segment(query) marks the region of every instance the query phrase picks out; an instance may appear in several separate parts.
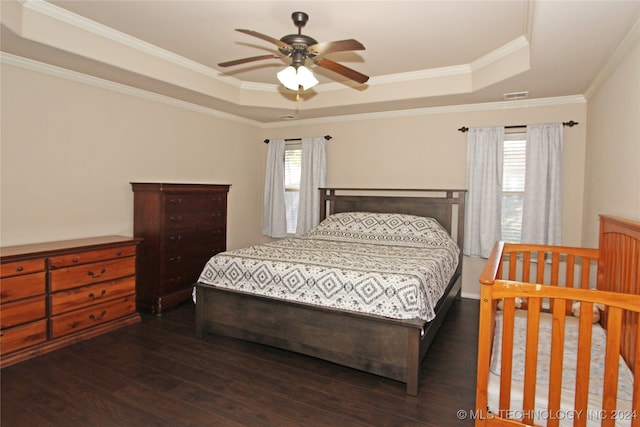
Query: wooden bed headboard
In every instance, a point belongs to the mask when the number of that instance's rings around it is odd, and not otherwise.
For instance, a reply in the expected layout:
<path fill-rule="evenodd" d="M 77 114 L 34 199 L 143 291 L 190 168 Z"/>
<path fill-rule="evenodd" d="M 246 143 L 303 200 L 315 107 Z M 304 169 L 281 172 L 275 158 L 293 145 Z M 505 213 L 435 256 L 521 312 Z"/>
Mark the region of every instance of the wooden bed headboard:
<path fill-rule="evenodd" d="M 464 240 L 464 223 L 466 190 L 458 189 L 385 189 L 363 188 L 320 188 L 320 222 L 333 213 L 351 212 L 401 213 L 434 218 L 443 226 L 456 241 L 460 250 L 460 262 L 462 259 L 462 251 Z"/>

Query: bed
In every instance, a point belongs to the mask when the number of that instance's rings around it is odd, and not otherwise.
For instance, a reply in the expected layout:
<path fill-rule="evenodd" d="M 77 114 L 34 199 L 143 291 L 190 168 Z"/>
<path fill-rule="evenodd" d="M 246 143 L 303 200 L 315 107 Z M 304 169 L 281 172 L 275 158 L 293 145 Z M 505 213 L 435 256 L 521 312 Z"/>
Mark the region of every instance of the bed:
<path fill-rule="evenodd" d="M 510 426 L 533 425 L 562 426 L 640 426 L 640 223 L 602 214 L 600 218 L 599 248 L 587 248 L 497 243 L 480 278 L 481 290 L 475 426 Z"/>
<path fill-rule="evenodd" d="M 281 241 L 217 255 L 208 262 L 195 286 L 196 314 L 196 335 L 214 333 L 268 345 L 304 354 L 406 383 L 406 393 L 417 396 L 420 365 L 444 317 L 455 299 L 460 297 L 465 190 L 427 190 L 322 188 L 320 192 L 320 225 L 300 239 L 284 239 L 294 245 Z M 426 242 L 448 260 L 448 273 L 419 269 L 416 260 L 426 256 L 422 247 L 424 237 L 436 237 L 437 242 Z M 435 277 L 443 279 L 441 296 L 435 301 L 423 304 L 417 294 L 423 279 Z M 294 256 L 295 246 L 318 245 L 318 241 L 331 246 L 313 246 L 314 255 L 304 255 L 310 262 L 295 258 L 292 267 L 279 262 Z M 303 292 L 302 300 L 292 300 L 290 294 L 306 283 L 321 289 L 331 301 L 322 303 L 312 291 Z M 251 284 L 232 289 L 221 278 L 240 275 L 251 276 Z M 263 256 L 265 250 L 271 254 L 269 273 L 254 263 L 256 252 Z M 400 253 L 410 253 L 416 268 L 398 266 Z M 337 290 L 350 287 L 359 294 L 358 300 L 340 297 Z M 402 232 L 387 233 L 388 229 L 404 229 L 408 227 L 421 229 L 418 237 Z M 273 284 L 273 271 L 277 271 L 287 295 L 281 294 Z M 386 306 L 377 297 L 382 293 L 393 295 L 395 303 Z M 369 263 L 379 261 L 377 266 L 363 268 L 359 263 L 364 259 Z M 457 246 L 453 255 L 449 246 L 443 234 Z M 399 283 L 412 291 L 399 291 L 391 285 Z M 383 231 L 370 235 L 369 226 Z M 381 247 L 385 249 L 383 258 L 376 258 Z M 337 266 L 338 258 L 342 272 L 329 270 Z M 227 257 L 235 254 L 241 257 L 240 262 Z M 427 263 L 436 265 L 434 259 L 428 258 Z M 321 283 L 328 276 L 332 281 Z"/>

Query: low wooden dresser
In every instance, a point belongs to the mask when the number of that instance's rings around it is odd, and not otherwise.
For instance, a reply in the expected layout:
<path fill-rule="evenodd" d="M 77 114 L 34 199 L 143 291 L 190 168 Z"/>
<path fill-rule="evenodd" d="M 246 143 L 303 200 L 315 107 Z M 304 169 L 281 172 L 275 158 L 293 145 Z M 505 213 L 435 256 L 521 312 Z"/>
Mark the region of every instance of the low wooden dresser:
<path fill-rule="evenodd" d="M 164 310 L 191 298 L 193 287 L 206 263 L 213 255 L 226 250 L 227 196 L 230 185 L 207 184 L 147 183 L 131 183 L 134 194 L 134 236 L 144 238 L 138 258 L 137 293 L 138 309 L 161 315 Z"/>
<path fill-rule="evenodd" d="M 4 367 L 43 353 L 140 321 L 135 304 L 136 252 L 141 239 L 119 236 L 103 236 L 89 238 L 0 248 L 0 366 Z"/>

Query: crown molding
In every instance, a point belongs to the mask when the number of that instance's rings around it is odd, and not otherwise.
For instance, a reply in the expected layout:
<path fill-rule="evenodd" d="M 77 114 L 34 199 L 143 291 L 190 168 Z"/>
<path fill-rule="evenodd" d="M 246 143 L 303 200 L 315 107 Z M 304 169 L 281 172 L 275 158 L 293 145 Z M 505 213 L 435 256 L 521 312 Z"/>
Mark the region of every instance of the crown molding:
<path fill-rule="evenodd" d="M 519 36 L 519 37 L 485 55 L 473 61 L 469 66 L 472 72 L 484 67 L 510 55 L 511 54 L 516 52 L 523 48 L 529 47 L 529 43 L 525 36 Z"/>
<path fill-rule="evenodd" d="M 262 128 L 276 128 L 305 125 L 380 119 L 426 115 L 467 112 L 539 107 L 586 103 L 585 97 L 581 95 L 513 101 L 506 101 L 422 108 L 326 117 L 314 119 L 308 119 L 271 123 L 263 123 L 184 101 L 118 83 L 21 57 L 4 52 L 0 52 L 0 63 L 69 80 L 168 105 L 204 114 L 218 118 Z"/>
<path fill-rule="evenodd" d="M 611 75 L 615 70 L 620 62 L 640 39 L 640 14 L 636 17 L 635 21 L 620 43 L 611 55 L 605 65 L 594 79 L 585 92 L 585 97 L 588 101 L 592 97 Z"/>
<path fill-rule="evenodd" d="M 194 71 L 239 87 L 241 83 L 236 79 L 228 79 L 223 76 L 217 71 L 200 63 L 193 61 L 157 46 L 134 37 L 74 13 L 43 0 L 19 0 L 23 7 L 51 18 L 92 33 L 107 39 L 156 57 Z"/>
<path fill-rule="evenodd" d="M 433 107 L 382 112 L 366 113 L 310 119 L 295 120 L 286 122 L 268 123 L 261 123 L 260 128 L 277 128 L 295 126 L 308 125 L 329 124 L 339 122 L 374 120 L 403 117 L 471 112 L 513 109 L 555 106 L 571 104 L 586 104 L 585 96 L 579 95 L 521 100 L 515 101 L 506 101 Z"/>
<path fill-rule="evenodd" d="M 0 52 L 0 63 L 73 81 L 164 104 L 204 114 L 214 117 L 261 128 L 276 128 L 305 125 L 368 120 L 438 114 L 511 109 L 522 108 L 528 108 L 586 103 L 585 97 L 581 95 L 547 98 L 531 99 L 445 106 L 378 112 L 326 117 L 314 119 L 306 119 L 272 123 L 263 123 L 195 104 L 103 79 L 33 60 L 14 55 L 4 52 Z"/>

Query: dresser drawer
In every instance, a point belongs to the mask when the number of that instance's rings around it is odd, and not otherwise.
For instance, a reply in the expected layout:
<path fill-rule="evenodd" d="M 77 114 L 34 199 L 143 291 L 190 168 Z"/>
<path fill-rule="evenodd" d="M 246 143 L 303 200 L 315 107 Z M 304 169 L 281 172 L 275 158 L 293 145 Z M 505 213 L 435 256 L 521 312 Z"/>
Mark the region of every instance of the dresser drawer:
<path fill-rule="evenodd" d="M 164 215 L 164 223 L 163 228 L 167 230 L 194 228 L 209 228 L 213 225 L 214 226 L 219 227 L 226 223 L 226 215 L 224 211 L 187 211 L 189 212 L 173 213 L 166 212 Z"/>
<path fill-rule="evenodd" d="M 51 296 L 51 315 L 56 315 L 80 308 L 122 297 L 135 294 L 135 277 L 128 277 L 128 278 L 111 281 L 54 293 Z"/>
<path fill-rule="evenodd" d="M 200 270 L 204 268 L 206 262 L 213 256 L 222 251 L 223 245 L 221 244 L 217 245 L 213 244 L 212 245 L 202 246 L 195 246 L 180 248 L 174 248 L 165 252 L 160 258 L 160 264 L 164 271 L 176 271 L 182 267 L 188 265 L 194 268 Z"/>
<path fill-rule="evenodd" d="M 165 195 L 163 199 L 163 211 L 168 213 L 175 214 L 203 211 L 220 211 L 224 212 L 226 209 L 226 192 L 224 193 L 196 194 L 186 194 L 182 193 L 170 194 Z"/>
<path fill-rule="evenodd" d="M 170 293 L 180 291 L 194 286 L 197 281 L 202 270 L 202 268 L 197 269 L 187 270 L 180 272 L 172 272 L 166 275 L 163 281 L 163 292 Z"/>
<path fill-rule="evenodd" d="M 207 227 L 196 229 L 172 230 L 166 232 L 163 236 L 163 246 L 166 251 L 173 251 L 177 248 L 181 249 L 197 246 L 214 246 L 219 249 L 224 247 L 226 243 L 226 231 L 224 227 L 212 227 Z"/>
<path fill-rule="evenodd" d="M 47 341 L 46 319 L 42 319 L 34 322 L 0 331 L 0 345 L 3 355 Z"/>
<path fill-rule="evenodd" d="M 45 302 L 46 298 L 44 296 L 34 297 L 13 302 L 2 304 L 0 308 L 0 329 L 4 329 L 10 327 L 44 318 L 46 317 Z"/>
<path fill-rule="evenodd" d="M 91 306 L 83 309 L 77 310 L 60 315 L 52 317 L 51 323 L 52 331 L 52 338 L 56 338 L 111 321 L 116 320 L 129 314 L 135 313 L 136 306 L 135 299 L 135 295 L 125 297 L 113 300 Z"/>
<path fill-rule="evenodd" d="M 46 286 L 45 271 L 29 274 L 0 279 L 0 303 L 5 303 L 33 296 L 44 295 L 46 291 Z"/>
<path fill-rule="evenodd" d="M 49 262 L 50 268 L 61 268 L 107 260 L 134 256 L 136 253 L 136 246 L 126 246 L 99 250 L 81 252 L 58 256 L 56 256 L 49 258 Z"/>
<path fill-rule="evenodd" d="M 53 270 L 49 271 L 50 287 L 51 292 L 112 280 L 123 277 L 132 276 L 135 274 L 135 257 L 124 258 L 106 261 Z"/>
<path fill-rule="evenodd" d="M 43 271 L 45 270 L 45 259 L 37 259 L 33 260 L 14 262 L 8 263 L 0 265 L 0 277 L 4 279 L 7 277 L 31 273 Z"/>

